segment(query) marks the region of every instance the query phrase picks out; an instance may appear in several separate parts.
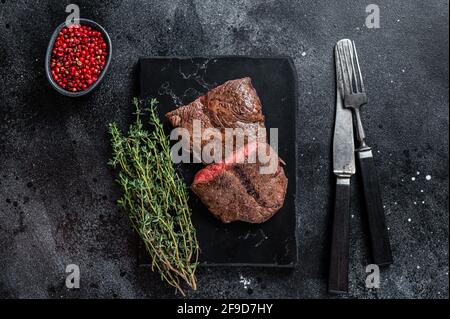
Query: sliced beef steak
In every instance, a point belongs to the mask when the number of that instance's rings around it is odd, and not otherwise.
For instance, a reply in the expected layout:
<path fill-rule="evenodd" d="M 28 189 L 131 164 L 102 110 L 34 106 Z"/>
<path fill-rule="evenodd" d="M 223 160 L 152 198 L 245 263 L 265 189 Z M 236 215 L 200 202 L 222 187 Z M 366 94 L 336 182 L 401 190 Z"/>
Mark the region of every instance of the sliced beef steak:
<path fill-rule="evenodd" d="M 238 128 L 244 130 L 243 134 L 244 142 L 256 139 L 257 129 L 262 129 L 265 135 L 264 118 L 262 113 L 260 100 L 251 82 L 249 77 L 240 79 L 231 80 L 213 89 L 189 104 L 188 104 L 166 114 L 166 116 L 174 127 L 179 127 L 186 128 L 190 134 L 190 140 L 189 151 L 193 150 L 193 126 L 194 120 L 198 120 L 201 124 L 203 130 L 210 128 L 214 128 L 219 129 L 223 143 L 224 141 L 225 128 L 235 129 Z M 201 142 L 201 148 L 212 139 L 198 137 Z M 237 132 L 236 138 L 240 138 L 241 133 Z"/>
<path fill-rule="evenodd" d="M 253 86 L 249 77 L 239 79 L 231 80 L 209 91 L 206 95 L 206 99 L 207 109 L 212 121 L 214 127 L 238 127 L 245 128 L 248 123 L 261 123 L 263 126 L 264 118 L 260 100 Z"/>
<path fill-rule="evenodd" d="M 211 138 L 194 135 L 194 121 L 198 120 L 201 125 L 201 131 L 211 128 L 217 129 L 222 142 L 219 146 L 225 156 L 224 160 L 217 161 L 198 172 L 191 187 L 201 200 L 216 217 L 223 222 L 242 221 L 252 223 L 262 223 L 269 219 L 283 206 L 288 182 L 283 169 L 280 164 L 281 160 L 267 143 L 266 134 L 260 100 L 249 78 L 243 78 L 226 82 L 208 92 L 191 103 L 166 114 L 166 116 L 174 127 L 186 128 L 190 135 L 189 144 L 183 146 L 194 153 L 194 157 L 198 158 L 199 151 L 208 149 L 207 144 L 211 142 Z M 242 129 L 233 131 L 234 139 L 231 150 L 225 148 L 226 129 Z M 268 162 L 257 156 L 257 144 L 271 153 L 272 159 Z M 196 138 L 199 142 L 201 150 L 195 149 Z M 202 158 L 204 164 L 208 162 Z M 268 172 L 269 167 L 273 168 Z"/>
<path fill-rule="evenodd" d="M 269 163 L 263 164 L 261 159 L 257 156 L 256 163 L 247 163 L 248 159 L 256 150 L 255 143 L 250 143 L 236 152 L 229 158 L 222 162 L 210 165 L 198 172 L 191 187 L 201 200 L 216 217 L 223 222 L 242 221 L 252 223 L 261 223 L 266 221 L 274 215 L 283 205 L 286 193 L 288 181 L 281 166 L 277 154 L 265 143 L 267 152 L 272 151 L 272 160 L 275 165 L 271 173 L 261 173 L 261 167 L 268 167 Z"/>

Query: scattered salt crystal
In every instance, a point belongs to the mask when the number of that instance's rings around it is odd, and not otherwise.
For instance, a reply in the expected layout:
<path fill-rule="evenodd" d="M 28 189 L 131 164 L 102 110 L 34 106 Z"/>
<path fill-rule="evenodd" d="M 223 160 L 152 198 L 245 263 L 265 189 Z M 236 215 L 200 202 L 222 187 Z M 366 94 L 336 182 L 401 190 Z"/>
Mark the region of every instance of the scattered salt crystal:
<path fill-rule="evenodd" d="M 414 181 L 417 179 L 414 177 L 412 177 L 411 180 Z"/>
<path fill-rule="evenodd" d="M 411 222 L 412 221 L 411 218 L 408 218 L 408 222 Z"/>
<path fill-rule="evenodd" d="M 251 279 L 248 279 L 244 277 L 241 275 L 240 274 L 240 279 L 239 281 L 242 285 L 243 283 L 244 288 L 246 289 L 250 286 L 251 282 Z"/>
<path fill-rule="evenodd" d="M 422 201 L 422 204 L 425 204 L 425 201 Z"/>
<path fill-rule="evenodd" d="M 420 175 L 420 172 L 418 171 L 417 170 L 416 175 Z"/>
<path fill-rule="evenodd" d="M 301 54 L 304 58 L 306 56 L 306 52 L 302 52 Z"/>
<path fill-rule="evenodd" d="M 414 203 L 413 201 L 414 205 L 417 205 L 417 202 L 415 200 Z"/>
<path fill-rule="evenodd" d="M 422 268 L 418 265 L 417 268 L 418 269 Z"/>
<path fill-rule="evenodd" d="M 419 191 L 422 193 L 425 191 L 423 189 Z"/>
<path fill-rule="evenodd" d="M 427 181 L 431 180 L 431 176 L 430 175 L 426 175 L 426 180 L 429 180 Z"/>
<path fill-rule="evenodd" d="M 354 218 L 354 215 L 352 213 L 351 218 Z"/>

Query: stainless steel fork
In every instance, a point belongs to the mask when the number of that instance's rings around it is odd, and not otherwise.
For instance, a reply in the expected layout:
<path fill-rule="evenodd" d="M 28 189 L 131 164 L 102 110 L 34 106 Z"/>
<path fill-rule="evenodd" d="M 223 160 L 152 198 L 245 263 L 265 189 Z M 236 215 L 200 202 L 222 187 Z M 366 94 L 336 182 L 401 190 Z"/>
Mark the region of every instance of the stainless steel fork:
<path fill-rule="evenodd" d="M 380 265 L 390 265 L 393 261 L 392 254 L 385 219 L 381 196 L 372 149 L 367 144 L 365 140 L 366 138 L 361 119 L 360 112 L 360 107 L 368 102 L 366 91 L 364 84 L 360 65 L 356 49 L 353 41 L 346 39 L 339 41 L 338 49 L 339 62 L 343 72 L 343 86 L 344 106 L 353 110 L 355 116 L 356 132 L 356 137 L 359 142 L 359 146 L 356 151 L 358 155 L 363 184 L 372 250 L 372 255 L 374 263 Z"/>

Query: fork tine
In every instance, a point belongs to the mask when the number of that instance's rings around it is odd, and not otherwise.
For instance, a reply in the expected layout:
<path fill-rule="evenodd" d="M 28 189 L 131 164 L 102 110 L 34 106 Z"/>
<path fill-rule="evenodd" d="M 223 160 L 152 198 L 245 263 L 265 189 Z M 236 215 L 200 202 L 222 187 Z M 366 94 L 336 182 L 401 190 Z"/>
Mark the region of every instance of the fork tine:
<path fill-rule="evenodd" d="M 349 43 L 349 47 L 348 50 L 349 58 L 351 62 L 352 76 L 353 76 L 355 92 L 358 93 L 360 92 L 358 80 L 358 77 L 356 73 L 355 65 L 354 60 L 354 56 L 353 51 L 354 53 L 353 43 L 354 43 L 353 41 Z"/>
<path fill-rule="evenodd" d="M 358 57 L 354 41 L 353 42 L 353 50 L 356 62 L 358 74 L 359 79 L 361 88 L 361 92 L 363 93 L 365 92 L 365 88 L 364 86 L 362 74 Z"/>
<path fill-rule="evenodd" d="M 340 71 L 340 76 L 342 80 L 344 92 L 343 93 L 342 91 L 343 95 L 347 93 L 345 92 L 349 92 L 349 84 L 346 71 L 344 68 L 344 59 L 342 51 L 342 43 L 338 43 L 337 48 L 336 46 L 338 61 L 339 59 Z"/>
<path fill-rule="evenodd" d="M 350 42 L 348 39 L 343 46 L 343 54 L 345 59 L 345 63 L 349 79 L 350 90 L 349 94 L 354 93 L 353 86 L 353 78 L 354 76 L 353 71 L 350 65 L 349 61 L 351 57 L 349 54 L 348 42 Z"/>
<path fill-rule="evenodd" d="M 342 42 L 340 49 L 340 55 L 342 59 L 342 68 L 344 77 L 346 84 L 346 94 L 351 94 L 352 92 L 352 84 L 351 71 L 349 68 L 348 61 L 345 52 L 345 42 Z"/>
<path fill-rule="evenodd" d="M 344 94 L 346 89 L 346 80 L 343 73 L 343 64 L 342 57 L 340 51 L 340 44 L 339 41 L 335 47 L 336 55 L 336 62 L 338 65 L 338 75 L 343 87 L 342 86 L 343 91 L 342 94 Z"/>

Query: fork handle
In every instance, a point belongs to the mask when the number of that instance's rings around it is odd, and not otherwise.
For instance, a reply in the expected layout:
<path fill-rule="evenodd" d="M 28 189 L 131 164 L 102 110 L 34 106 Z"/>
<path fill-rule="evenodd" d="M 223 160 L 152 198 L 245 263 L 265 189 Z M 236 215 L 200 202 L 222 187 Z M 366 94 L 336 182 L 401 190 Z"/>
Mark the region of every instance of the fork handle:
<path fill-rule="evenodd" d="M 368 223 L 369 227 L 370 239 L 372 251 L 373 262 L 378 265 L 383 266 L 388 265 L 393 263 L 393 259 L 391 249 L 388 232 L 385 221 L 385 218 L 379 184 L 377 176 L 376 168 L 371 148 L 366 146 L 365 148 L 358 150 L 358 155 L 362 178 Z"/>
<path fill-rule="evenodd" d="M 328 292 L 332 294 L 348 293 L 348 279 L 349 257 L 349 226 L 350 204 L 350 177 L 337 177 L 336 190 L 333 221 L 331 249 L 330 263 L 328 283 Z"/>

